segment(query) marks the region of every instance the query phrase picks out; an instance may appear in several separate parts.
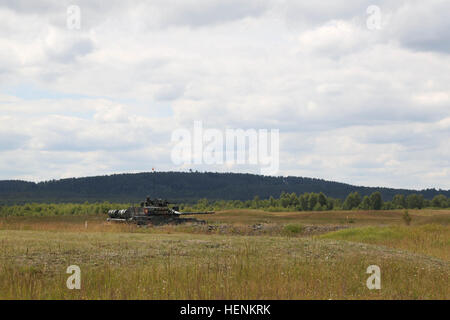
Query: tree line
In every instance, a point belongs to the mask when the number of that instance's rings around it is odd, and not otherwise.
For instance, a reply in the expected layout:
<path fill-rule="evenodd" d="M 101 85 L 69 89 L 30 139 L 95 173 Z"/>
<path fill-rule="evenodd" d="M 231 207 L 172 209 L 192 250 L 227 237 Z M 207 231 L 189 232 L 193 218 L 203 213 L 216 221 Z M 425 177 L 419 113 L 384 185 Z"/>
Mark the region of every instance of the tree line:
<path fill-rule="evenodd" d="M 42 203 L 30 203 L 19 205 L 0 206 L 0 217 L 15 216 L 57 216 L 80 215 L 93 215 L 106 213 L 108 210 L 121 208 L 119 209 L 128 208 L 131 204 L 121 204 L 105 202 L 99 203 L 90 203 L 86 202 L 81 204 L 71 203 L 48 204 Z"/>
<path fill-rule="evenodd" d="M 381 192 L 375 192 L 367 196 L 362 196 L 357 192 L 352 192 L 346 197 L 344 201 L 338 198 L 329 197 L 322 193 L 307 193 L 301 194 L 282 192 L 278 199 L 271 196 L 267 199 L 260 199 L 259 196 L 254 196 L 253 200 L 209 200 L 205 198 L 198 200 L 195 204 L 183 203 L 178 205 L 181 211 L 197 211 L 237 209 L 258 209 L 268 211 L 318 211 L 341 210 L 383 210 L 406 209 L 439 208 L 450 208 L 450 199 L 443 195 L 437 195 L 431 200 L 427 200 L 420 194 L 411 194 L 406 196 L 401 194 L 395 195 L 391 201 L 384 201 Z M 88 215 L 103 214 L 112 209 L 124 209 L 134 205 L 130 203 L 121 203 L 99 202 L 92 203 L 86 202 L 81 204 L 73 203 L 48 204 L 44 203 L 30 203 L 19 205 L 14 205 L 0 206 L 0 216 L 48 216 L 71 215 Z"/>
<path fill-rule="evenodd" d="M 419 194 L 411 194 L 407 195 L 399 194 L 395 195 L 391 201 L 384 201 L 381 192 L 374 192 L 370 195 L 362 196 L 357 192 L 352 192 L 343 200 L 326 196 L 323 192 L 317 193 L 307 193 L 301 194 L 282 192 L 278 199 L 272 196 L 267 199 L 260 199 L 258 195 L 251 200 L 244 201 L 238 200 L 229 200 L 209 201 L 205 198 L 201 199 L 194 205 L 185 204 L 180 207 L 185 210 L 215 210 L 238 209 L 260 209 L 270 211 L 317 211 L 340 210 L 384 210 L 407 209 L 438 208 L 450 208 L 450 199 L 443 195 L 437 195 L 431 200 L 425 199 L 423 195 Z"/>

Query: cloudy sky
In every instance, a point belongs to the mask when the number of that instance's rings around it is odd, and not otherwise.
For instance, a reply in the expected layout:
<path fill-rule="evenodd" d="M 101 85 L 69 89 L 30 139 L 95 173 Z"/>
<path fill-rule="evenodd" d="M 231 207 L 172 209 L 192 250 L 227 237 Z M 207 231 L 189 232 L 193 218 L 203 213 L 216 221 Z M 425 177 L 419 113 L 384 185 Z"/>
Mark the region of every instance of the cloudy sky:
<path fill-rule="evenodd" d="M 171 159 L 171 133 L 178 128 L 192 128 L 194 121 L 201 121 L 206 128 L 280 129 L 280 174 L 315 177 L 361 185 L 415 188 L 450 188 L 450 18 L 450 1 L 382 1 L 218 0 L 85 1 L 43 0 L 0 0 L 0 179 L 23 179 L 37 181 L 55 178 L 157 170 L 187 170 L 186 166 L 176 166 Z M 190 165 L 193 170 L 208 171 L 259 172 L 257 167 L 210 165 Z M 80 8 L 80 29 L 74 23 L 70 4 Z"/>

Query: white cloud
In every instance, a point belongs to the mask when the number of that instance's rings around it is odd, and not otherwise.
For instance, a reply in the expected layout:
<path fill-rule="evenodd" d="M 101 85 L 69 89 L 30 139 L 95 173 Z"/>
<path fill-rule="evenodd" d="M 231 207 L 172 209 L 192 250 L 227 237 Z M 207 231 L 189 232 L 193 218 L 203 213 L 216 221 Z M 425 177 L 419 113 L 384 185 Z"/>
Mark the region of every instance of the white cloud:
<path fill-rule="evenodd" d="M 358 26 L 351 22 L 336 20 L 332 20 L 326 24 L 311 30 L 306 31 L 301 34 L 299 38 L 300 43 L 299 48 L 300 52 L 305 51 L 335 57 L 339 57 L 343 55 L 354 53 L 367 47 L 371 40 L 373 33 Z"/>
<path fill-rule="evenodd" d="M 170 160 L 172 130 L 182 127 L 192 128 L 194 120 L 202 120 L 206 128 L 280 128 L 281 148 L 280 173 L 318 177 L 365 185 L 449 188 L 450 55 L 445 44 L 448 37 L 447 3 L 443 1 L 336 1 L 332 3 L 275 0 L 259 1 L 133 1 L 129 2 L 117 1 L 79 1 L 82 17 L 81 30 L 67 30 L 66 25 L 66 8 L 72 2 L 46 1 L 0 1 L 0 178 L 41 179 L 157 169 L 177 170 Z M 366 28 L 366 8 L 373 4 L 380 6 L 384 23 L 382 30 L 372 31 Z M 223 166 L 199 166 L 199 170 L 226 171 L 231 167 Z M 256 168 L 233 166 L 233 170 L 259 172 Z"/>

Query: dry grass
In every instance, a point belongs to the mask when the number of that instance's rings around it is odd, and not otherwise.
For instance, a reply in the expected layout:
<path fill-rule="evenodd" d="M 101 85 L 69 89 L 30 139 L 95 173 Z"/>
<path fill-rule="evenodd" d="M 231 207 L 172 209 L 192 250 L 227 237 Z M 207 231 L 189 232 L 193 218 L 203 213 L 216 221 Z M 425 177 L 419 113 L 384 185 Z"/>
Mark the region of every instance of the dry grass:
<path fill-rule="evenodd" d="M 77 233 L 30 231 L 1 231 L 0 236 L 0 298 L 47 299 L 81 298 L 86 299 L 156 299 L 297 299 L 301 298 L 322 299 L 343 299 L 384 298 L 390 299 L 421 298 L 447 298 L 449 293 L 444 280 L 448 279 L 449 265 L 442 261 L 385 249 L 381 247 L 312 239 L 259 237 L 235 237 L 175 234 Z M 383 290 L 375 292 L 370 291 L 365 287 L 366 267 L 372 264 L 379 264 L 383 273 Z M 67 276 L 64 269 L 71 264 L 80 265 L 82 272 L 82 291 L 70 291 L 65 286 Z"/>
<path fill-rule="evenodd" d="M 325 224 L 378 225 L 383 225 L 404 224 L 402 217 L 404 210 L 378 211 L 329 211 L 307 212 L 271 212 L 256 210 L 225 210 L 203 218 L 209 222 L 218 223 L 240 223 L 244 224 L 261 223 L 282 223 Z M 450 220 L 450 210 L 409 210 L 412 220 L 412 225 L 434 223 L 445 224 L 449 224 Z"/>
<path fill-rule="evenodd" d="M 105 216 L 73 217 L 10 217 L 0 220 L 0 298 L 7 299 L 266 299 L 448 299 L 450 295 L 448 284 L 450 270 L 449 261 L 449 210 L 433 211 L 409 211 L 413 218 L 411 227 L 402 226 L 401 212 L 318 212 L 316 217 L 311 213 L 275 213 L 255 211 L 228 211 L 206 217 L 212 225 L 226 222 L 226 234 L 194 226 L 167 226 L 155 228 L 139 228 L 133 225 L 112 224 L 104 222 Z M 305 224 L 316 224 L 321 227 L 325 224 L 345 225 L 358 228 L 337 231 L 320 237 L 301 237 Z M 80 265 L 82 273 L 82 290 L 68 290 L 66 286 L 66 267 L 73 264 Z M 380 265 L 382 274 L 382 290 L 371 290 L 366 289 L 366 268 L 373 264 Z M 266 223 L 269 231 L 264 235 L 246 236 L 254 223 Z M 345 222 L 347 215 L 356 220 L 352 223 Z M 434 225 L 424 225 L 431 220 Z"/>
<path fill-rule="evenodd" d="M 450 228 L 447 226 L 443 226 L 435 224 L 410 227 L 402 226 L 376 227 L 368 227 L 342 230 L 330 233 L 320 236 L 320 238 L 325 239 L 345 240 L 349 241 L 373 244 L 381 245 L 393 248 L 397 248 L 411 252 L 433 256 L 445 260 L 450 261 Z"/>
<path fill-rule="evenodd" d="M 336 225 L 352 227 L 359 226 L 405 225 L 402 218 L 403 210 L 385 211 L 348 211 L 304 212 L 271 212 L 256 210 L 227 210 L 218 212 L 213 215 L 205 215 L 198 217 L 210 224 L 221 225 L 225 224 L 244 231 L 248 227 L 259 223 L 278 226 L 288 224 L 331 225 Z M 67 231 L 86 232 L 136 232 L 137 228 L 132 225 L 122 225 L 106 223 L 106 215 L 101 215 L 45 216 L 40 217 L 32 216 L 23 217 L 13 216 L 0 218 L 0 229 L 17 230 Z M 450 210 L 427 210 L 409 210 L 412 220 L 412 225 L 435 224 L 446 225 L 450 224 Z M 188 228 L 168 226 L 168 227 L 157 228 L 157 232 L 183 232 L 200 232 L 201 230 L 195 230 Z"/>

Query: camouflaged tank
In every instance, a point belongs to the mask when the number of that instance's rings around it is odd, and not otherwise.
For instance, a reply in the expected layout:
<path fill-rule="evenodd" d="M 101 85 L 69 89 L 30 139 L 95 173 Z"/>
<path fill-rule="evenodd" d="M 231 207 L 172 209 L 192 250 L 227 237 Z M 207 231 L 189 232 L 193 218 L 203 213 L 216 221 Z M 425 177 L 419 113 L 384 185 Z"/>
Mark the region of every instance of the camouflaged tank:
<path fill-rule="evenodd" d="M 136 223 L 139 225 L 144 225 L 149 224 L 156 225 L 173 223 L 175 224 L 189 222 L 203 222 L 193 218 L 185 218 L 180 216 L 191 215 L 213 214 L 213 211 L 197 212 L 180 212 L 178 207 L 174 206 L 170 207 L 168 201 L 160 199 L 155 199 L 153 200 L 147 197 L 145 202 L 142 202 L 139 207 L 132 206 L 127 209 L 113 210 L 108 210 L 108 221 L 123 222 L 131 222 Z"/>

